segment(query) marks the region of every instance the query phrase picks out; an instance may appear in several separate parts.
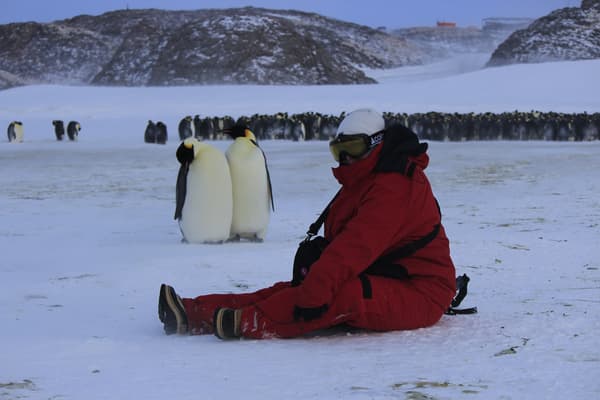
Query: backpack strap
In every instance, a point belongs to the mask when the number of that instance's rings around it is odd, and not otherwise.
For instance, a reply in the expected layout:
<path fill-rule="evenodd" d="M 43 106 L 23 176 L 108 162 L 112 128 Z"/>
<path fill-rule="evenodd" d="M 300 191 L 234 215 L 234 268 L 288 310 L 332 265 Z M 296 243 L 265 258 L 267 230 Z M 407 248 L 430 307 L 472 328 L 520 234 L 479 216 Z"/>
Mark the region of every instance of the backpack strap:
<path fill-rule="evenodd" d="M 465 274 L 464 274 L 456 278 L 457 293 L 451 303 L 451 305 L 445 313 L 447 315 L 474 314 L 478 312 L 477 307 L 473 307 L 464 309 L 459 309 L 455 308 L 458 307 L 467 294 L 467 289 L 468 283 L 471 279 Z"/>
<path fill-rule="evenodd" d="M 332 204 L 338 196 L 342 189 L 340 188 L 321 213 L 315 222 L 310 225 L 305 240 L 310 240 L 310 238 L 316 235 L 320 229 L 324 222 L 328 214 L 330 208 Z"/>
<path fill-rule="evenodd" d="M 398 279 L 407 279 L 409 276 L 405 268 L 401 265 L 393 262 L 399 259 L 408 257 L 415 253 L 426 246 L 436 238 L 441 228 L 441 210 L 438 202 L 434 196 L 440 217 L 440 222 L 433 227 L 432 231 L 418 239 L 393 250 L 389 253 L 379 258 L 364 271 L 364 273 Z"/>

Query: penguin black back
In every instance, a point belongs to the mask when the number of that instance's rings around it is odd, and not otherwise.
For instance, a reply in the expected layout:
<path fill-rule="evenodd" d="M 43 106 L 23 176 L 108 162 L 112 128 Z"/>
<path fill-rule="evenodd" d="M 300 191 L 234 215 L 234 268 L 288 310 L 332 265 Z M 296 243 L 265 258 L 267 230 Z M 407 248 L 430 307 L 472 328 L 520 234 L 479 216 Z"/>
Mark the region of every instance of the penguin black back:
<path fill-rule="evenodd" d="M 144 134 L 144 139 L 145 143 L 154 143 L 156 142 L 157 132 L 157 128 L 155 124 L 152 120 L 149 120 Z"/>
<path fill-rule="evenodd" d="M 16 139 L 15 126 L 15 122 L 10 122 L 7 129 L 7 133 L 8 141 L 10 142 L 14 141 Z"/>
<path fill-rule="evenodd" d="M 158 121 L 156 124 L 156 143 L 161 144 L 166 144 L 168 137 L 167 127 L 162 121 Z"/>
<path fill-rule="evenodd" d="M 193 120 L 191 116 L 185 116 L 180 122 L 178 126 L 179 136 L 181 140 L 185 140 L 188 137 L 192 137 L 193 133 L 192 128 Z"/>
<path fill-rule="evenodd" d="M 52 123 L 53 124 L 56 138 L 58 141 L 62 141 L 64 137 L 65 133 L 65 129 L 64 124 L 62 120 L 53 120 Z"/>

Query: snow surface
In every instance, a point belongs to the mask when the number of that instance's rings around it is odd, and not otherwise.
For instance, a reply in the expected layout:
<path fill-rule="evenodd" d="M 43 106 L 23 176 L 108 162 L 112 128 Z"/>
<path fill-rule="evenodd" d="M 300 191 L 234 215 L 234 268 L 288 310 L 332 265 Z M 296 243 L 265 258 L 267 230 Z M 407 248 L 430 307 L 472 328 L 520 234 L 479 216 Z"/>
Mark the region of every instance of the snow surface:
<path fill-rule="evenodd" d="M 188 245 L 180 243 L 181 235 L 174 220 L 176 125 L 181 116 L 314 111 L 333 113 L 368 105 L 386 111 L 529 111 L 600 112 L 600 60 L 504 67 L 449 76 L 424 69 L 422 73 L 398 71 L 381 85 L 292 87 L 234 86 L 163 88 L 102 88 L 51 86 L 23 87 L 0 92 L 0 123 L 23 120 L 26 142 L 19 144 L 0 143 L 0 316 L 0 399 L 460 399 L 600 399 L 600 248 L 600 142 L 430 142 L 431 164 L 427 171 L 441 205 L 457 271 L 473 278 L 465 306 L 479 306 L 479 315 L 445 317 L 432 328 L 404 332 L 339 334 L 287 340 L 222 342 L 213 336 L 165 336 L 156 314 L 159 283 L 171 283 L 184 297 L 214 292 L 251 291 L 290 277 L 293 255 L 308 226 L 338 188 L 329 170 L 333 165 L 325 142 L 265 141 L 261 143 L 269 161 L 276 207 L 265 243 L 230 243 L 222 245 Z M 82 124 L 79 142 L 55 142 L 51 119 L 78 119 Z M 170 142 L 164 146 L 142 143 L 147 119 L 162 119 L 170 127 Z M 230 142 L 213 142 L 224 150 Z"/>

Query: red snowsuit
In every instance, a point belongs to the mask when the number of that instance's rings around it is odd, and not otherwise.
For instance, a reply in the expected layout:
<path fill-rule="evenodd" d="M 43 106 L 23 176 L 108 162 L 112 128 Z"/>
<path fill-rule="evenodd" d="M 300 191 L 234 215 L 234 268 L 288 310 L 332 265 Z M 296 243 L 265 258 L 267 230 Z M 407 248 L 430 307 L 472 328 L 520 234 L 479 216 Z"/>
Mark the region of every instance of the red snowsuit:
<path fill-rule="evenodd" d="M 183 300 L 192 334 L 212 333 L 212 315 L 216 307 L 242 308 L 241 335 L 250 338 L 291 337 L 344 323 L 353 327 L 379 331 L 415 329 L 435 324 L 447 309 L 455 293 L 455 269 L 450 256 L 449 242 L 442 226 L 434 240 L 410 256 L 394 262 L 403 266 L 411 278 L 400 279 L 360 274 L 379 257 L 428 234 L 441 219 L 428 179 L 423 172 L 430 160 L 426 153 L 410 159 L 418 165 L 411 178 L 395 172 L 373 172 L 382 146 L 378 146 L 368 157 L 349 165 L 344 165 L 333 169 L 333 174 L 342 185 L 342 190 L 332 205 L 325 221 L 325 237 L 330 243 L 312 266 L 308 275 L 299 287 L 291 287 L 289 282 L 280 282 L 271 287 L 247 294 L 216 294 Z M 311 308 L 327 304 L 328 309 L 321 317 L 307 322 L 294 320 L 294 307 Z"/>

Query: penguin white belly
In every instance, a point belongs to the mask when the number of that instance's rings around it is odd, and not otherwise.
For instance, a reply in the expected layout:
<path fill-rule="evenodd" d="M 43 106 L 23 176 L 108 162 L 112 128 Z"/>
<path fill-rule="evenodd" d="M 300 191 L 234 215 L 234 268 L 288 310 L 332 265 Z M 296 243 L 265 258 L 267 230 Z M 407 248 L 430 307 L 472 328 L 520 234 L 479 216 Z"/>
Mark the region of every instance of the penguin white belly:
<path fill-rule="evenodd" d="M 235 140 L 226 152 L 230 170 L 233 189 L 233 218 L 231 228 L 231 237 L 239 236 L 244 238 L 264 240 L 270 218 L 270 194 L 264 156 L 259 148 L 241 138 Z"/>
<path fill-rule="evenodd" d="M 24 138 L 23 126 L 19 124 L 15 126 L 15 131 L 16 137 L 15 141 L 18 143 L 22 143 Z"/>
<path fill-rule="evenodd" d="M 233 208 L 232 187 L 228 164 L 224 154 L 214 147 L 206 146 L 190 165 L 187 177 L 187 187 L 185 200 L 179 225 L 182 233 L 186 241 L 194 243 L 215 243 L 224 241 L 228 239 L 231 225 Z"/>
<path fill-rule="evenodd" d="M 18 123 L 14 123 L 12 126 L 12 138 L 10 134 L 9 135 L 9 142 L 14 143 L 22 143 L 24 135 L 23 128 L 22 124 Z"/>

